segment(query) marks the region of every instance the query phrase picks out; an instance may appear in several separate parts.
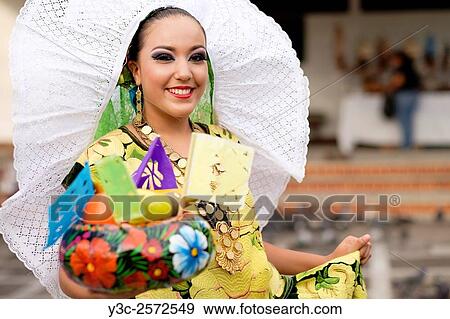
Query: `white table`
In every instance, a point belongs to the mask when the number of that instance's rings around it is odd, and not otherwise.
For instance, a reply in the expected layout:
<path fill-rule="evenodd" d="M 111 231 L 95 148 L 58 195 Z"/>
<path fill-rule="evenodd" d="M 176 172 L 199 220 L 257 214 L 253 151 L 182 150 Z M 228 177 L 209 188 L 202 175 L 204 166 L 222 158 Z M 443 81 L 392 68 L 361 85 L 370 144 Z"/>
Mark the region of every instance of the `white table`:
<path fill-rule="evenodd" d="M 400 125 L 396 119 L 387 119 L 383 113 L 384 98 L 381 94 L 365 93 L 353 93 L 344 97 L 340 105 L 337 137 L 338 147 L 342 154 L 350 155 L 358 144 L 381 146 L 393 145 L 398 146 L 401 144 L 402 136 Z M 414 144 L 422 146 L 450 146 L 450 92 L 427 92 L 420 95 L 418 108 L 414 120 Z"/>

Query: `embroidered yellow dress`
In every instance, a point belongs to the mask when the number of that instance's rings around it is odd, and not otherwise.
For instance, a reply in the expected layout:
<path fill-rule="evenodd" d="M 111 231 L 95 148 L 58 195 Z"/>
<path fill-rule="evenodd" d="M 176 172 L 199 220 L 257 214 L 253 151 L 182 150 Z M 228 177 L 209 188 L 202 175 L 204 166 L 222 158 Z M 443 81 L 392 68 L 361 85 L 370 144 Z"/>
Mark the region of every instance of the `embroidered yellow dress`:
<path fill-rule="evenodd" d="M 137 296 L 137 298 L 309 298 L 366 298 L 365 283 L 360 271 L 359 253 L 355 252 L 294 276 L 281 275 L 268 260 L 264 248 L 259 224 L 255 218 L 252 195 L 248 194 L 245 200 L 245 205 L 235 212 L 220 209 L 216 206 L 198 206 L 199 212 L 211 225 L 216 246 L 216 256 L 204 271 L 190 280 L 162 289 L 150 290 Z M 104 156 L 117 155 L 124 159 L 130 174 L 136 171 L 148 148 L 124 126 L 113 131 L 91 144 L 78 160 L 62 184 L 67 187 L 81 170 L 86 160 L 92 165 Z M 237 138 L 230 132 L 218 126 L 194 123 L 193 130 L 238 142 Z M 179 156 L 168 154 L 171 159 L 179 187 L 183 184 L 185 162 L 181 163 Z"/>

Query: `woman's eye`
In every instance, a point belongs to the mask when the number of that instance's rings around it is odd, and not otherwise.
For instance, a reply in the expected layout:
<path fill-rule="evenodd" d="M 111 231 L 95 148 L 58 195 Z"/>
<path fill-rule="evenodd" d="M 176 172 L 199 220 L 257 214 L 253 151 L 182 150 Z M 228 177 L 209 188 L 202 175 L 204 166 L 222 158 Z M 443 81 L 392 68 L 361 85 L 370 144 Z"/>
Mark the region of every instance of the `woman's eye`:
<path fill-rule="evenodd" d="M 154 60 L 165 61 L 170 61 L 174 60 L 172 56 L 168 54 L 164 53 L 160 53 L 162 54 L 157 54 L 152 56 L 152 57 Z"/>
<path fill-rule="evenodd" d="M 191 56 L 191 60 L 195 61 L 193 62 L 198 62 L 206 60 L 206 56 L 204 54 L 198 53 L 196 54 L 195 54 Z"/>

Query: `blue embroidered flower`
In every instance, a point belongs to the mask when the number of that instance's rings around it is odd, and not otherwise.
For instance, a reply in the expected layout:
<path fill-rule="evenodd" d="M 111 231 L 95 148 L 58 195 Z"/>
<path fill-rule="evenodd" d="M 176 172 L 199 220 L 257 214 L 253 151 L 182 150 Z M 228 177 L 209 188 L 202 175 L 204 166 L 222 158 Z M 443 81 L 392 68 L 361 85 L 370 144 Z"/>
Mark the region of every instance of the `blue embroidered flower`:
<path fill-rule="evenodd" d="M 185 225 L 180 228 L 179 233 L 171 237 L 170 240 L 169 251 L 174 254 L 173 259 L 173 264 L 176 271 L 182 274 L 182 278 L 185 279 L 189 278 L 197 272 L 205 267 L 209 259 L 209 253 L 204 250 L 207 248 L 207 238 L 203 233 L 190 227 Z"/>

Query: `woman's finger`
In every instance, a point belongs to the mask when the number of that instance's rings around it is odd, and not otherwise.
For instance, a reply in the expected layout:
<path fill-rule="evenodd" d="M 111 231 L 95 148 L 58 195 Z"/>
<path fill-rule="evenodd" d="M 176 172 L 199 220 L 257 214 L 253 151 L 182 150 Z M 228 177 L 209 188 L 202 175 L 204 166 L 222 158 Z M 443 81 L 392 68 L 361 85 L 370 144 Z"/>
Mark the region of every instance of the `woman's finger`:
<path fill-rule="evenodd" d="M 367 249 L 368 248 L 364 247 L 359 251 L 360 253 L 360 258 L 361 260 L 365 258 L 366 256 L 367 258 Z"/>
<path fill-rule="evenodd" d="M 371 254 L 372 249 L 372 245 L 370 241 L 368 244 L 368 249 L 366 254 L 367 256 Z"/>
<path fill-rule="evenodd" d="M 367 245 L 363 247 L 362 252 L 361 251 L 362 258 L 364 258 L 370 255 L 371 251 L 371 245 L 372 247 L 371 243 L 368 243 Z"/>
<path fill-rule="evenodd" d="M 361 258 L 367 257 L 371 250 L 371 246 L 370 242 L 369 242 L 360 249 L 360 254 Z"/>
<path fill-rule="evenodd" d="M 361 236 L 359 239 L 363 241 L 365 243 L 366 243 L 370 242 L 371 238 L 372 237 L 368 234 L 364 234 L 366 235 Z"/>
<path fill-rule="evenodd" d="M 373 255 L 369 254 L 367 257 L 362 259 L 361 261 L 361 265 L 365 265 L 371 257 Z"/>

